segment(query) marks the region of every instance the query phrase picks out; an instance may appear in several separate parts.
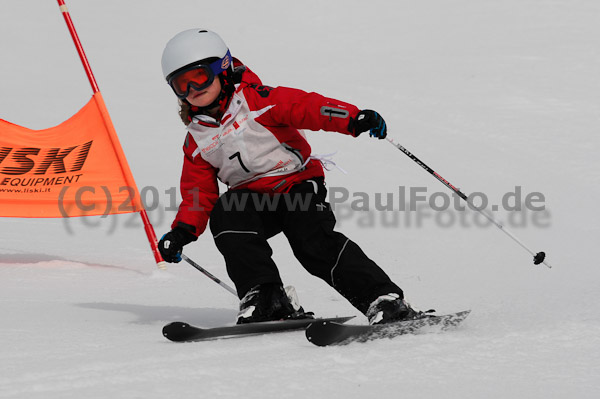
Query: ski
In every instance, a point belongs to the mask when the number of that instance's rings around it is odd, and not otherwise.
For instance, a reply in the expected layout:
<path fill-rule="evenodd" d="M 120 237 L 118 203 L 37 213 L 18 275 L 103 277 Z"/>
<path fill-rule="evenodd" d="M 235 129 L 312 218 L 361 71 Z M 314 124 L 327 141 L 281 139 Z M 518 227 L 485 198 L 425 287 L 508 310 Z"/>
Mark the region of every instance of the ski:
<path fill-rule="evenodd" d="M 306 330 L 306 336 L 309 341 L 317 346 L 344 345 L 353 342 L 365 342 L 371 340 L 385 338 L 392 338 L 401 335 L 427 331 L 429 327 L 444 330 L 459 324 L 469 315 L 470 310 L 466 310 L 461 312 L 439 316 L 429 315 L 419 319 L 401 321 L 387 324 L 375 325 L 345 325 L 334 321 L 326 320 L 315 320 Z"/>
<path fill-rule="evenodd" d="M 184 322 L 173 322 L 164 326 L 162 331 L 164 337 L 175 342 L 192 342 L 237 337 L 297 330 L 301 330 L 313 323 L 318 322 L 330 322 L 343 323 L 353 318 L 353 315 L 348 317 L 320 318 L 310 318 L 261 322 L 236 325 L 212 328 L 202 328 L 194 326 Z"/>

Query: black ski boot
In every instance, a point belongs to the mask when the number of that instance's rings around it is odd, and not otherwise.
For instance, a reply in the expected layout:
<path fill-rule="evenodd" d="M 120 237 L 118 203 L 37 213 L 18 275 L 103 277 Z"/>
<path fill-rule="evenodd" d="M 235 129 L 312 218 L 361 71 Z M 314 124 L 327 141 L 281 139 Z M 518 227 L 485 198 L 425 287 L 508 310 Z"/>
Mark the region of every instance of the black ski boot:
<path fill-rule="evenodd" d="M 288 287 L 289 293 L 286 292 L 281 284 L 272 283 L 258 285 L 249 290 L 240 301 L 240 310 L 238 314 L 236 324 L 240 324 L 279 320 L 292 319 L 313 318 L 312 313 L 304 312 L 303 308 L 297 304 L 297 298 L 292 287 Z"/>
<path fill-rule="evenodd" d="M 374 301 L 370 305 L 367 311 L 366 315 L 371 325 L 380 324 L 384 324 L 397 321 L 419 319 L 417 318 L 428 317 L 424 312 L 414 310 L 404 299 L 401 299 L 399 294 L 395 293 L 392 293 L 380 296 Z"/>

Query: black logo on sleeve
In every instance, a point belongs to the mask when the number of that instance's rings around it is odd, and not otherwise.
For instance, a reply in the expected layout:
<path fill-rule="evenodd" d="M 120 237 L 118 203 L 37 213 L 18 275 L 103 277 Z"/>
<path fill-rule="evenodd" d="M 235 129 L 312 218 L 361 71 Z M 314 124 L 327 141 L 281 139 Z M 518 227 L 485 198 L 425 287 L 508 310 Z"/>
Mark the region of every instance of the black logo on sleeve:
<path fill-rule="evenodd" d="M 253 84 L 249 84 L 249 88 L 250 87 L 256 90 L 256 91 L 261 97 L 266 98 L 268 97 L 270 93 L 273 89 L 273 87 L 261 85 Z"/>

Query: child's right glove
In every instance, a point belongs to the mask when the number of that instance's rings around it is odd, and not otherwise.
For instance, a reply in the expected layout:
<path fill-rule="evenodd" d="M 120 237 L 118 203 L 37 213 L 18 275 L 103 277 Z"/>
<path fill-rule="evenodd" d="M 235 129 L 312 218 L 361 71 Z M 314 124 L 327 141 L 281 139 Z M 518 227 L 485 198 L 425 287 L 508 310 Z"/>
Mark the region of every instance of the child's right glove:
<path fill-rule="evenodd" d="M 181 255 L 183 247 L 191 242 L 196 240 L 195 236 L 181 227 L 175 227 L 173 230 L 163 235 L 158 244 L 158 248 L 161 255 L 166 262 L 173 263 L 179 263 L 182 259 Z"/>
<path fill-rule="evenodd" d="M 371 110 L 361 110 L 357 115 L 355 119 L 351 118 L 348 128 L 351 133 L 356 137 L 366 131 L 370 131 L 370 136 L 380 139 L 384 139 L 387 135 L 387 126 L 382 116 L 375 111 Z"/>

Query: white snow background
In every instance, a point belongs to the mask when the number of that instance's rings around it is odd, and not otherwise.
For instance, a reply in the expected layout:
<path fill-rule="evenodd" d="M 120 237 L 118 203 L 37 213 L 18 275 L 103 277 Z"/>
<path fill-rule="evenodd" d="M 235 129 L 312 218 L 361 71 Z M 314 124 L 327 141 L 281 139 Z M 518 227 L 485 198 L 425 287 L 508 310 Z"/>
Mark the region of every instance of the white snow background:
<path fill-rule="evenodd" d="M 169 194 L 178 185 L 185 129 L 178 119 L 176 100 L 161 76 L 160 59 L 165 43 L 180 30 L 201 26 L 219 32 L 234 54 L 259 74 L 265 84 L 303 88 L 379 111 L 387 119 L 389 134 L 465 193 L 484 192 L 494 205 L 518 185 L 524 194 L 543 193 L 545 212 L 494 212 L 508 228 L 535 251 L 546 250 L 552 269 L 533 265 L 530 255 L 495 227 L 479 227 L 473 212 L 458 212 L 464 222 L 445 223 L 431 208 L 420 225 L 401 222 L 417 212 L 400 213 L 400 222 L 382 221 L 385 212 L 349 212 L 352 197 L 338 208 L 339 227 L 387 271 L 415 306 L 443 313 L 473 309 L 467 321 L 457 330 L 330 348 L 316 348 L 299 332 L 186 344 L 173 344 L 160 335 L 162 326 L 177 319 L 208 328 L 234 322 L 238 299 L 183 262 L 157 271 L 138 215 L 68 219 L 0 219 L 0 398 L 158 398 L 171 397 L 278 398 L 595 398 L 600 396 L 599 228 L 600 170 L 600 3 L 592 0 L 416 1 L 238 1 L 70 1 L 68 6 L 140 190 L 161 203 L 150 215 L 158 236 L 168 231 L 174 213 L 164 209 L 180 197 Z M 55 0 L 4 1 L 0 13 L 0 118 L 36 130 L 64 122 L 89 100 L 91 89 Z M 307 132 L 315 154 L 337 152 L 334 159 L 348 174 L 335 170 L 327 173 L 328 186 L 369 194 L 372 210 L 375 193 L 398 193 L 398 187 L 427 187 L 427 196 L 449 190 L 387 142 L 324 132 Z M 304 307 L 322 316 L 357 315 L 354 323 L 367 323 L 364 317 L 328 286 L 302 269 L 282 236 L 270 240 L 285 283 L 295 286 Z M 223 262 L 208 233 L 186 249 L 186 254 L 229 284 Z"/>

